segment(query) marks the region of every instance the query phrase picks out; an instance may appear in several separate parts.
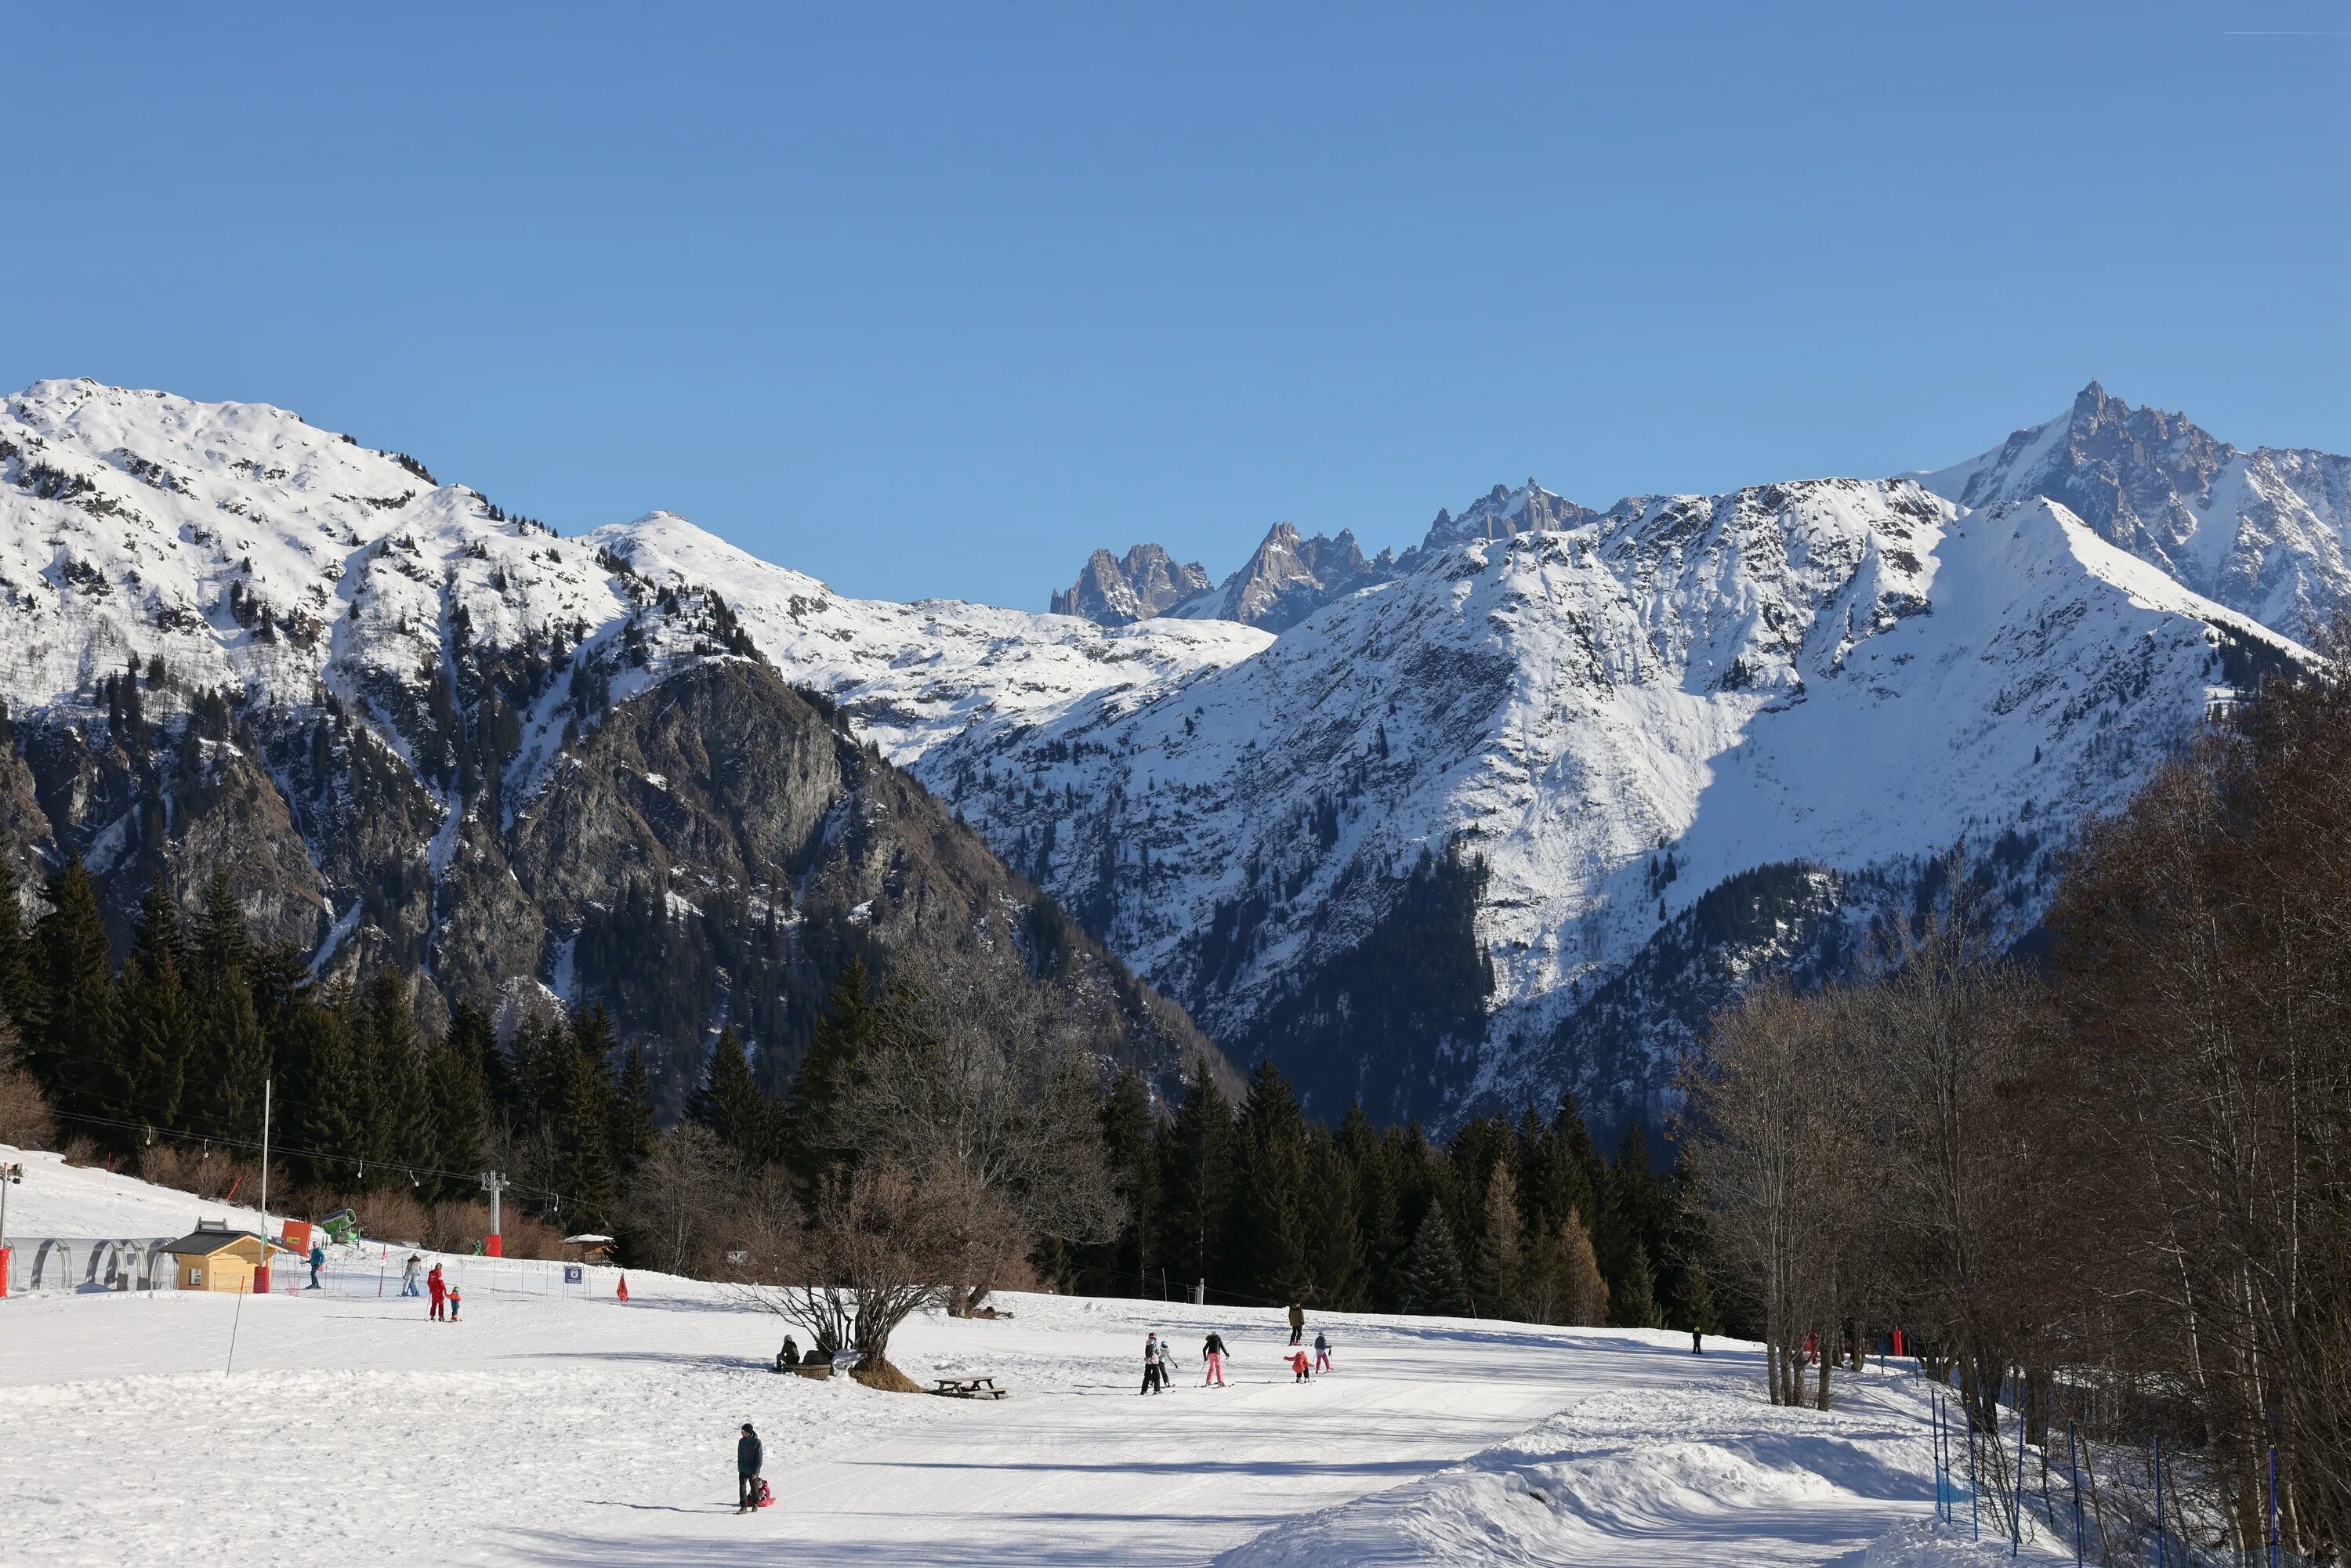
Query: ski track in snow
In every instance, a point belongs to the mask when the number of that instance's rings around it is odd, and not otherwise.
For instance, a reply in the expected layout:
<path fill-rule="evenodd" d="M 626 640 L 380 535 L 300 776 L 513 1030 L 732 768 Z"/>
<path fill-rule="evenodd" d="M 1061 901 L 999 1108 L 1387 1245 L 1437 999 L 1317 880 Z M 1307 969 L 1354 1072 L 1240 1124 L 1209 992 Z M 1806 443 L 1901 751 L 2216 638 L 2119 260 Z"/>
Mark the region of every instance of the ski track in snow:
<path fill-rule="evenodd" d="M 1013 1392 L 997 1404 L 888 1395 L 768 1371 L 784 1325 L 697 1282 L 633 1272 L 625 1305 L 607 1268 L 566 1291 L 559 1264 L 444 1258 L 466 1296 L 462 1322 L 438 1325 L 398 1289 L 403 1247 L 335 1248 L 323 1293 L 283 1293 L 300 1270 L 280 1264 L 280 1293 L 245 1300 L 188 1292 L 16 1295 L 0 1307 L 0 1493 L 13 1560 L 65 1565 L 181 1562 L 525 1564 L 1227 1564 L 1233 1568 L 1408 1563 L 1820 1563 L 1892 1568 L 1972 1560 L 1968 1550 L 1933 1531 L 1923 1385 L 1900 1375 L 1846 1379 L 1847 1406 L 1828 1415 L 1764 1406 L 1755 1347 L 1719 1341 L 1696 1359 L 1680 1334 L 1325 1313 L 1339 1372 L 1301 1387 L 1279 1360 L 1285 1338 L 1279 1312 L 1016 1294 L 997 1322 L 916 1317 L 896 1337 L 893 1356 L 911 1376 L 991 1374 Z M 11 1235 L 170 1235 L 223 1207 L 32 1153 L 9 1213 Z M 732 1439 L 744 1418 L 759 1427 L 779 1506 L 747 1519 L 733 1511 Z M 1180 1362 L 1168 1394 L 1139 1397 L 1140 1345 L 1153 1328 L 1173 1338 Z M 1232 1388 L 1199 1388 L 1196 1346 L 1211 1325 L 1233 1344 Z"/>

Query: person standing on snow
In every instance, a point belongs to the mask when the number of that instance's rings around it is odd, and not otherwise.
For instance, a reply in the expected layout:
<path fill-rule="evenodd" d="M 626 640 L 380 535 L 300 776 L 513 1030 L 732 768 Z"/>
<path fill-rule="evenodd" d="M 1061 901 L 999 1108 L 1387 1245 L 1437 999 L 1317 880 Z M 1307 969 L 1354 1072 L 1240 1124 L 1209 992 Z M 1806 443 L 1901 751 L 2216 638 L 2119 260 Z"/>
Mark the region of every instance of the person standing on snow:
<path fill-rule="evenodd" d="M 1148 1395 L 1159 1393 L 1163 1372 L 1159 1342 L 1155 1331 L 1147 1336 L 1144 1355 L 1144 1371 L 1141 1394 Z"/>
<path fill-rule="evenodd" d="M 1290 1343 L 1293 1348 L 1301 1343 L 1304 1322 L 1304 1316 L 1301 1306 L 1294 1301 L 1288 1307 L 1288 1316 L 1290 1331 Z"/>
<path fill-rule="evenodd" d="M 453 1284 L 448 1291 L 447 1303 L 448 1307 L 448 1321 L 453 1323 L 458 1320 L 462 1299 L 461 1290 Z"/>
<path fill-rule="evenodd" d="M 1219 1334 L 1212 1331 L 1205 1338 L 1203 1354 L 1207 1368 L 1203 1386 L 1227 1386 L 1223 1373 L 1223 1364 L 1227 1351 Z"/>
<path fill-rule="evenodd" d="M 422 1266 L 420 1255 L 412 1252 L 404 1264 L 402 1295 L 414 1298 L 420 1294 L 419 1279 Z"/>
<path fill-rule="evenodd" d="M 307 1259 L 310 1275 L 309 1282 L 303 1288 L 307 1291 L 322 1289 L 319 1273 L 326 1259 L 322 1244 L 315 1240 Z"/>
<path fill-rule="evenodd" d="M 436 1262 L 427 1277 L 427 1286 L 430 1298 L 430 1318 L 435 1322 L 444 1318 L 444 1304 L 447 1290 L 442 1266 Z"/>
<path fill-rule="evenodd" d="M 757 1503 L 758 1487 L 763 1462 L 763 1446 L 751 1423 L 747 1421 L 741 1425 L 737 1448 L 738 1489 L 738 1514 L 751 1511 Z"/>
<path fill-rule="evenodd" d="M 1315 1357 L 1314 1362 L 1314 1370 L 1319 1373 L 1332 1371 L 1332 1366 L 1330 1353 L 1330 1345 L 1326 1336 L 1322 1331 L 1318 1331 L 1314 1340 Z"/>
<path fill-rule="evenodd" d="M 1702 1354 L 1702 1331 L 1695 1327 L 1692 1330 L 1692 1342 L 1691 1354 Z"/>
<path fill-rule="evenodd" d="M 1292 1352 L 1289 1359 L 1295 1374 L 1294 1382 L 1311 1381 L 1308 1357 L 1302 1348 Z"/>

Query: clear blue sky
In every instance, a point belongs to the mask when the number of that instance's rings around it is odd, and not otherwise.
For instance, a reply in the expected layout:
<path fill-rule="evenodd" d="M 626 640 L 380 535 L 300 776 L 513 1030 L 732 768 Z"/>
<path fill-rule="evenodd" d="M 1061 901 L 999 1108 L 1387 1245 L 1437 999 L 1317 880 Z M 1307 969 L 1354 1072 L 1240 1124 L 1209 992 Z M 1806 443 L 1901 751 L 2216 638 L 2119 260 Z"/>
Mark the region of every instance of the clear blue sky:
<path fill-rule="evenodd" d="M 2055 413 L 2094 375 L 2119 396 L 2183 409 L 2228 440 L 2351 447 L 2351 0 L 2105 5 L 1143 5 L 344 7 L 10 6 L 0 266 L 0 383 L 66 375 L 287 405 L 573 531 L 661 506 L 861 595 L 952 594 L 1040 608 L 1092 547 L 1154 538 L 1223 574 L 1276 518 L 1407 546 L 1437 509 L 1530 474 L 1579 500 L 1948 463 Z"/>

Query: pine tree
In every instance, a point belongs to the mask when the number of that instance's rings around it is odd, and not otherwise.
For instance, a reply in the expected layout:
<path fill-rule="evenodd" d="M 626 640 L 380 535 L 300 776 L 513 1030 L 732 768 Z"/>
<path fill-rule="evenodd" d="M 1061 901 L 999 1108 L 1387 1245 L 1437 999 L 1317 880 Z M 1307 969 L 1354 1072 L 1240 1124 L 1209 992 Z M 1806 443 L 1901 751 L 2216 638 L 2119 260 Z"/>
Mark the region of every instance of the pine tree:
<path fill-rule="evenodd" d="M 1166 1288 L 1155 1249 L 1161 1220 L 1159 1171 L 1153 1141 L 1153 1117 L 1149 1096 L 1133 1063 L 1126 1064 L 1100 1105 L 1100 1124 L 1107 1165 L 1128 1217 L 1117 1239 L 1102 1246 L 1077 1249 L 1081 1287 L 1111 1294 L 1157 1294 Z"/>
<path fill-rule="evenodd" d="M 612 1103 L 611 1155 L 617 1183 L 625 1187 L 650 1154 L 659 1134 L 649 1071 L 641 1047 L 632 1047 L 627 1052 Z"/>
<path fill-rule="evenodd" d="M 875 1040 L 880 1025 L 868 973 L 862 958 L 851 957 L 837 977 L 806 1052 L 794 1076 L 790 1098 L 785 1114 L 787 1156 L 803 1177 L 813 1178 L 824 1166 L 849 1155 L 835 1124 L 841 1097 L 851 1086 L 859 1064 Z"/>
<path fill-rule="evenodd" d="M 1335 1151 L 1347 1167 L 1354 1206 L 1356 1237 L 1363 1260 L 1362 1299 L 1371 1310 L 1394 1310 L 1398 1297 L 1398 1277 L 1410 1238 L 1403 1231 L 1399 1186 L 1388 1142 L 1373 1128 L 1359 1102 L 1350 1104 L 1334 1140 Z"/>
<path fill-rule="evenodd" d="M 359 1061 L 350 1039 L 347 1008 L 303 1004 L 288 1011 L 281 1038 L 273 1048 L 283 1080 L 277 1103 L 283 1128 L 278 1146 L 294 1151 L 293 1163 L 306 1183 L 318 1186 L 340 1186 L 353 1181 L 365 1154 Z"/>
<path fill-rule="evenodd" d="M 1204 1059 L 1196 1062 L 1182 1103 L 1159 1140 L 1163 1222 L 1158 1251 L 1170 1273 L 1186 1284 L 1207 1280 L 1212 1290 L 1223 1282 L 1223 1224 L 1233 1189 L 1233 1122 L 1229 1106 Z"/>
<path fill-rule="evenodd" d="M 259 1137 L 264 1082 L 269 1071 L 267 1046 L 247 972 L 254 955 L 241 912 L 231 894 L 225 874 L 214 874 L 193 924 L 187 979 L 194 1008 L 194 1040 L 183 1096 L 183 1124 L 201 1135 L 251 1141 Z"/>
<path fill-rule="evenodd" d="M 434 1178 L 436 1189 L 444 1197 L 461 1197 L 476 1190 L 477 1174 L 483 1167 L 488 1108 L 483 1082 L 479 1042 L 472 1033 L 482 1015 L 472 1009 L 461 1009 L 449 1030 L 431 1043 L 427 1057 L 428 1091 L 433 1111 L 434 1159 L 437 1168 L 445 1174 Z"/>
<path fill-rule="evenodd" d="M 574 1015 L 571 1030 L 562 1037 L 552 1056 L 557 1072 L 551 1124 L 554 1180 L 564 1207 L 565 1222 L 581 1230 L 608 1230 L 612 1219 L 616 1193 L 610 1159 L 612 1084 L 607 1063 L 613 1043 L 609 1019 L 601 1008 L 590 1007 Z"/>
<path fill-rule="evenodd" d="M 1497 1157 L 1488 1182 L 1482 1226 L 1470 1281 L 1474 1309 L 1480 1317 L 1513 1318 L 1522 1316 L 1521 1290 L 1524 1261 L 1521 1226 L 1515 1179 L 1507 1161 Z"/>
<path fill-rule="evenodd" d="M 701 1083 L 688 1104 L 688 1117 L 711 1130 L 720 1141 L 748 1164 L 763 1164 L 772 1151 L 772 1109 L 759 1090 L 739 1040 L 731 1027 L 722 1028 Z"/>
<path fill-rule="evenodd" d="M 183 1088 L 194 1042 L 196 1017 L 182 977 L 187 963 L 180 915 L 159 871 L 141 904 L 118 994 L 120 1064 L 131 1085 L 127 1118 L 168 1131 L 179 1126 Z"/>
<path fill-rule="evenodd" d="M 1364 1305 L 1367 1270 L 1359 1225 L 1353 1168 L 1326 1128 L 1318 1128 L 1310 1135 L 1305 1184 L 1301 1205 L 1309 1282 L 1303 1300 L 1330 1311 L 1357 1311 Z"/>
<path fill-rule="evenodd" d="M 1646 1246 L 1635 1241 L 1620 1286 L 1610 1291 L 1610 1321 L 1615 1327 L 1655 1328 L 1666 1326 L 1656 1300 L 1654 1274 Z"/>
<path fill-rule="evenodd" d="M 399 1178 L 416 1184 L 416 1166 L 436 1166 L 434 1110 L 423 1041 L 413 1018 L 409 980 L 387 967 L 371 978 L 354 1012 L 351 1037 L 360 1063 L 364 1118 L 360 1142 L 369 1163 L 365 1175 L 366 1185 L 391 1185 Z"/>
<path fill-rule="evenodd" d="M 12 877 L 0 868 L 0 1016 L 19 1026 L 30 1020 L 29 951 L 24 930 L 22 908 Z M 5 716 L 5 704 L 0 704 L 0 715 Z"/>
<path fill-rule="evenodd" d="M 31 999 L 24 1030 L 26 1063 L 58 1112 L 121 1120 L 134 1087 L 120 1059 L 118 1020 L 106 932 L 93 881 L 77 856 L 49 880 L 46 892 L 51 908 L 32 931 L 26 987 Z M 121 1147 L 122 1130 L 93 1124 L 102 1140 Z"/>
<path fill-rule="evenodd" d="M 1226 1247 L 1232 1290 L 1268 1301 L 1302 1301 L 1315 1282 L 1307 1263 L 1307 1237 L 1303 1203 L 1306 1176 L 1306 1135 L 1302 1114 L 1289 1084 L 1270 1059 L 1262 1059 L 1253 1070 L 1236 1129 L 1234 1203 L 1228 1212 Z"/>
<path fill-rule="evenodd" d="M 1460 1260 L 1442 1203 L 1432 1203 L 1425 1213 L 1405 1261 L 1402 1278 L 1402 1311 L 1423 1315 L 1467 1316 L 1470 1307 Z"/>

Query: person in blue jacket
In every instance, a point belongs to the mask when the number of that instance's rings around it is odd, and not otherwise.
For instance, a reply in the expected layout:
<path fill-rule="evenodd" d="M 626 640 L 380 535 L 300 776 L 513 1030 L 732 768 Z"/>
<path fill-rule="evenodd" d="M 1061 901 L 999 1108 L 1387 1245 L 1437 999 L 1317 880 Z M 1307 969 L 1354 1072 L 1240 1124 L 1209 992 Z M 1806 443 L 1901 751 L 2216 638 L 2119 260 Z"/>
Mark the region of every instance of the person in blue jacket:
<path fill-rule="evenodd" d="M 309 1283 L 306 1286 L 306 1290 L 322 1290 L 319 1273 L 326 1258 L 322 1244 L 314 1240 L 308 1260 L 310 1276 Z"/>

